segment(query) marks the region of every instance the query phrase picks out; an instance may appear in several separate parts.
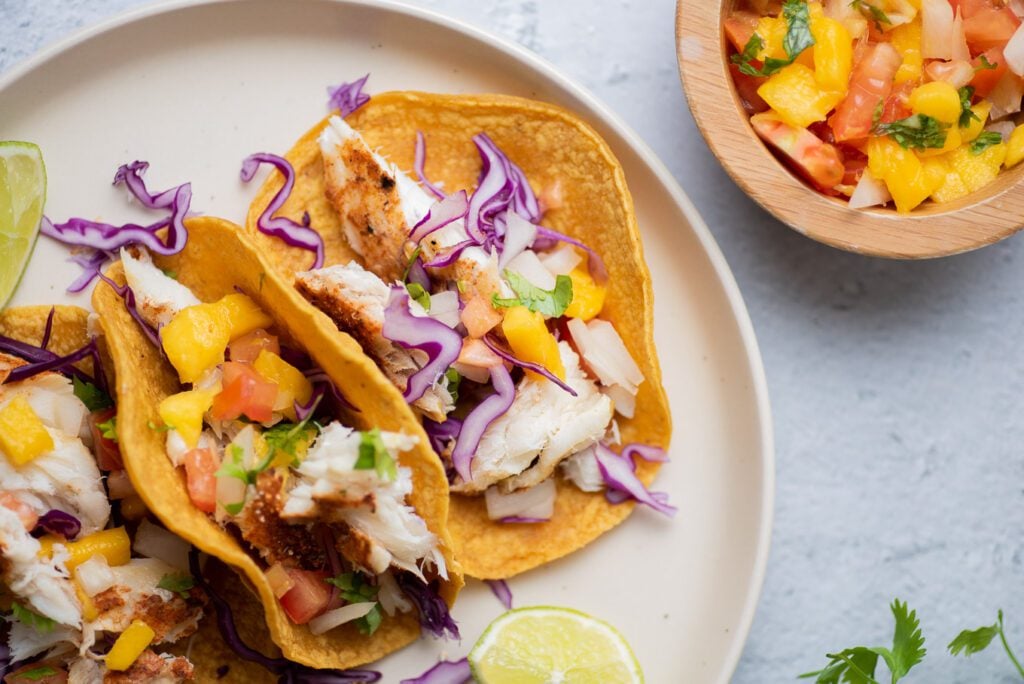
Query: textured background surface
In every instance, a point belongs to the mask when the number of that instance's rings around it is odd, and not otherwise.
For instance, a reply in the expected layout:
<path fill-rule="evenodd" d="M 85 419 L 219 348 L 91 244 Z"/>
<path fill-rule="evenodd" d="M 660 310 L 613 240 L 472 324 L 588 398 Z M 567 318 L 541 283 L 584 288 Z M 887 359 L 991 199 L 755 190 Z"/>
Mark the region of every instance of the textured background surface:
<path fill-rule="evenodd" d="M 783 227 L 749 201 L 721 170 L 696 131 L 680 89 L 673 49 L 673 0 L 490 0 L 414 0 L 413 4 L 435 9 L 515 40 L 541 54 L 599 96 L 631 124 L 668 165 L 705 217 L 736 274 L 755 324 L 767 368 L 777 432 L 778 482 L 774 541 L 762 603 L 735 682 L 791 682 L 796 674 L 823 665 L 825 652 L 860 643 L 883 644 L 892 636 L 887 604 L 895 595 L 909 601 L 922 617 L 930 655 L 909 682 L 1012 682 L 1012 669 L 1001 652 L 984 653 L 967 662 L 944 654 L 944 645 L 961 629 L 992 621 L 999 606 L 1006 609 L 1010 634 L 1024 650 L 1024 595 L 1021 591 L 1024 513 L 1024 419 L 1018 402 L 1024 391 L 1024 240 L 1017 237 L 980 252 L 928 263 L 895 263 L 852 256 L 812 243 Z M 0 72 L 78 27 L 143 4 L 146 0 L 0 0 Z"/>

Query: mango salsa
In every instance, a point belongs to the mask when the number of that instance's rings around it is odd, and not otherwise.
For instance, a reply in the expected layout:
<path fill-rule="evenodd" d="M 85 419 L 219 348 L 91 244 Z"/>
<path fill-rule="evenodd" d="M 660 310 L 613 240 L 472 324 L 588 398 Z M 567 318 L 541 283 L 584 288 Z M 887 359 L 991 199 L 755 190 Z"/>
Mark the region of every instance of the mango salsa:
<path fill-rule="evenodd" d="M 131 559 L 131 542 L 124 527 L 117 527 L 96 532 L 73 542 L 67 542 L 62 538 L 50 535 L 40 538 L 41 549 L 39 553 L 41 557 L 51 557 L 53 553 L 53 545 L 62 543 L 70 554 L 66 564 L 67 569 L 71 571 L 97 554 L 103 555 L 110 566 L 126 565 Z"/>
<path fill-rule="evenodd" d="M 961 106 L 960 99 L 957 89 L 943 81 L 933 81 L 919 86 L 912 91 L 909 98 L 910 107 L 914 113 L 929 116 L 943 123 L 951 125 L 959 120 L 961 113 Z"/>
<path fill-rule="evenodd" d="M 278 400 L 274 408 L 281 411 L 292 420 L 295 420 L 294 402 L 304 405 L 308 403 L 312 395 L 313 387 L 309 380 L 296 368 L 282 359 L 279 355 L 265 349 L 260 352 L 252 367 L 265 379 L 278 385 Z"/>
<path fill-rule="evenodd" d="M 515 356 L 520 359 L 542 366 L 560 379 L 565 380 L 565 370 L 560 357 L 557 341 L 547 328 L 544 317 L 540 312 L 532 312 L 523 305 L 507 309 L 502 324 L 502 330 Z M 541 377 L 531 372 L 533 378 Z"/>
<path fill-rule="evenodd" d="M 12 399 L 0 412 L 0 451 L 15 468 L 19 467 L 54 449 L 54 442 L 44 425 L 24 396 L 20 395 Z"/>
<path fill-rule="evenodd" d="M 853 60 L 853 45 L 851 36 L 845 27 L 838 21 L 825 17 L 813 17 L 810 28 L 815 41 L 813 50 L 814 72 L 816 82 L 823 90 L 845 96 L 848 89 Z"/>
<path fill-rule="evenodd" d="M 120 634 L 105 658 L 107 669 L 114 671 L 124 671 L 129 669 L 155 638 L 155 631 L 141 620 L 134 620 L 125 631 Z"/>
<path fill-rule="evenodd" d="M 844 93 L 824 90 L 819 86 L 813 70 L 801 64 L 792 64 L 780 70 L 759 87 L 757 92 L 766 103 L 781 117 L 784 122 L 798 128 L 804 128 L 812 123 L 825 120 L 828 114 L 843 98 Z"/>
<path fill-rule="evenodd" d="M 585 265 L 579 265 L 568 275 L 572 281 L 573 299 L 564 314 L 571 318 L 579 318 L 587 322 L 597 316 L 603 308 L 606 296 L 606 288 L 596 283 Z"/>
<path fill-rule="evenodd" d="M 1024 157 L 1024 125 L 1020 125 L 1015 128 L 1011 134 L 1006 144 L 1007 152 L 1005 162 L 1006 168 L 1011 168 L 1017 165 Z"/>
<path fill-rule="evenodd" d="M 193 383 L 199 380 L 207 369 L 223 363 L 227 346 L 231 339 L 232 327 L 231 316 L 227 307 L 215 303 L 191 306 L 180 311 L 161 331 L 161 341 L 165 354 L 183 383 Z"/>
<path fill-rule="evenodd" d="M 903 59 L 902 63 L 896 73 L 894 79 L 895 84 L 920 81 L 923 73 L 922 40 L 922 25 L 919 17 L 908 23 L 895 27 L 890 33 L 890 40 Z"/>
<path fill-rule="evenodd" d="M 274 320 L 260 308 L 258 304 L 249 297 L 240 293 L 233 293 L 225 296 L 217 303 L 226 310 L 230 328 L 229 339 L 234 340 L 248 333 L 261 328 L 268 328 L 274 324 Z"/>
<path fill-rule="evenodd" d="M 168 396 L 159 405 L 158 412 L 165 425 L 177 431 L 190 449 L 194 448 L 197 444 L 202 431 L 204 414 L 211 408 L 214 398 L 219 390 L 213 389 L 206 390 L 191 390 Z"/>

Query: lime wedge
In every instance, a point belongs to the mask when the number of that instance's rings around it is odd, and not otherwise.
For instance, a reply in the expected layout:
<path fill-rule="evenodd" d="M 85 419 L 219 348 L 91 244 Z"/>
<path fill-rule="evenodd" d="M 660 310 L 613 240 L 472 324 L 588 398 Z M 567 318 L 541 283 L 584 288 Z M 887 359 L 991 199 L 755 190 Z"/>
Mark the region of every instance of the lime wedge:
<path fill-rule="evenodd" d="M 46 174 L 41 152 L 35 144 L 24 142 L 9 141 L 0 143 L 0 306 L 5 305 L 14 292 L 28 261 L 37 237 L 46 196 Z"/>
<path fill-rule="evenodd" d="M 469 656 L 469 662 L 475 681 L 485 684 L 548 684 L 552 683 L 577 684 L 627 684 L 643 682 L 643 674 L 634 654 L 621 634 L 608 624 L 575 610 L 555 607 L 528 607 L 507 612 L 492 622 L 474 646 Z"/>

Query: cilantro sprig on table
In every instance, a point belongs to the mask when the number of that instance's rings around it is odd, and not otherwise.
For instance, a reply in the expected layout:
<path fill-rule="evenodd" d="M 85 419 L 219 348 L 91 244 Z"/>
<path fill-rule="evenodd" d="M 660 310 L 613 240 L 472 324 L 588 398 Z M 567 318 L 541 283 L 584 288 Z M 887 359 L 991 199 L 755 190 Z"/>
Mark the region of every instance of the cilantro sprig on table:
<path fill-rule="evenodd" d="M 891 646 L 857 646 L 826 654 L 830 661 L 823 669 L 799 675 L 801 679 L 814 678 L 815 684 L 882 684 L 876 677 L 876 670 L 880 659 L 884 662 L 890 674 L 889 681 L 894 684 L 908 675 L 911 669 L 923 661 L 926 655 L 925 641 L 916 612 L 909 609 L 908 603 L 895 599 L 890 607 L 894 618 L 894 632 Z M 999 609 L 997 619 L 994 624 L 960 632 L 946 647 L 952 656 L 961 655 L 970 656 L 986 649 L 998 635 L 1008 657 L 1024 680 L 1024 669 L 1011 648 L 1006 637 L 1003 620 L 1003 612 Z"/>
<path fill-rule="evenodd" d="M 742 52 L 731 56 L 730 60 L 737 65 L 741 73 L 756 77 L 772 75 L 795 61 L 803 51 L 814 45 L 815 41 L 810 29 L 810 19 L 808 7 L 804 0 L 786 0 L 783 5 L 783 15 L 788 29 L 783 40 L 783 48 L 787 55 L 786 59 L 767 57 L 761 67 L 755 65 L 758 55 L 764 47 L 764 39 L 755 32 L 748 41 Z"/>

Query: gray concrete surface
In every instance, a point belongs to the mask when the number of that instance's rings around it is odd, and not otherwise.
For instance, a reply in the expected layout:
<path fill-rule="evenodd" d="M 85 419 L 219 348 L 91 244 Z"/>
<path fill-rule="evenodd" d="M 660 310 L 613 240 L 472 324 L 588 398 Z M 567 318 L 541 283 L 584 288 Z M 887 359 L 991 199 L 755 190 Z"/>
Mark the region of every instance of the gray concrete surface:
<path fill-rule="evenodd" d="M 755 206 L 723 173 L 696 130 L 680 89 L 674 52 L 672 0 L 411 0 L 519 41 L 548 59 L 620 113 L 660 155 L 695 202 L 724 251 L 746 298 L 764 355 L 776 423 L 778 459 L 777 509 L 774 541 L 762 603 L 734 682 L 792 682 L 797 674 L 822 665 L 826 651 L 859 644 L 885 644 L 892 637 L 888 601 L 901 596 L 920 612 L 930 654 L 906 682 L 1017 682 L 1006 656 L 994 648 L 967 661 L 944 653 L 946 643 L 961 629 L 993 621 L 998 607 L 1006 610 L 1010 635 L 1024 651 L 1024 595 L 1021 591 L 1024 517 L 1024 409 L 1024 238 L 1014 238 L 979 252 L 933 262 L 898 263 L 853 256 L 816 244 L 790 231 Z M 0 72 L 75 29 L 147 0 L 0 0 Z"/>

